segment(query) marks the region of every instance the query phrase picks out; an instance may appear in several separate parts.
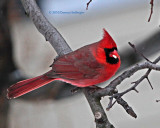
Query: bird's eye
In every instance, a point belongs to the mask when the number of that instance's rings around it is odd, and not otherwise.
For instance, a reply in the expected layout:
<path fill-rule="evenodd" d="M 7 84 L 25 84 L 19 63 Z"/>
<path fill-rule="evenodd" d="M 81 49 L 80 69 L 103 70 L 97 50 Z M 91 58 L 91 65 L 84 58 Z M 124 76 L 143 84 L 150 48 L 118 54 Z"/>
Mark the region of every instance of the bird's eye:
<path fill-rule="evenodd" d="M 111 54 L 115 49 L 117 52 L 117 48 L 107 49 L 109 48 L 104 48 L 105 53 L 106 57 L 106 62 L 112 64 L 117 64 L 119 62 L 119 58 L 115 55 L 113 54 L 112 56 Z"/>
<path fill-rule="evenodd" d="M 113 55 L 111 56 L 115 59 L 119 58 L 115 55 Z"/>

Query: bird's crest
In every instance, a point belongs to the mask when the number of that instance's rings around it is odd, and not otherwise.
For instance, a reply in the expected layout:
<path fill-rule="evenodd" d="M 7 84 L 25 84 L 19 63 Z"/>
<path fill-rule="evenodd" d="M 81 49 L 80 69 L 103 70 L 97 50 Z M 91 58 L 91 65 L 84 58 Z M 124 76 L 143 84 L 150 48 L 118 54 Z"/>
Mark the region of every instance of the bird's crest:
<path fill-rule="evenodd" d="M 103 38 L 100 42 L 101 42 L 101 46 L 105 48 L 110 48 L 117 47 L 116 43 L 114 41 L 107 31 L 104 29 L 103 30 L 104 33 Z"/>

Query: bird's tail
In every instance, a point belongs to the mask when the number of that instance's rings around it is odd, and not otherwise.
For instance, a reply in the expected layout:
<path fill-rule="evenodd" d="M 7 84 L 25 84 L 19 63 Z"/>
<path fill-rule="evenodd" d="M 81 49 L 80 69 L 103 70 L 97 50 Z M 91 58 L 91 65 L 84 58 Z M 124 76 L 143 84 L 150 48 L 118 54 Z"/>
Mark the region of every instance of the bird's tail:
<path fill-rule="evenodd" d="M 17 83 L 12 85 L 12 86 L 7 89 L 7 97 L 8 99 L 15 98 L 16 98 L 27 93 L 43 86 L 55 80 L 54 78 L 48 78 L 44 73 L 43 75 L 35 77 L 36 78 L 33 78 L 21 81 Z"/>

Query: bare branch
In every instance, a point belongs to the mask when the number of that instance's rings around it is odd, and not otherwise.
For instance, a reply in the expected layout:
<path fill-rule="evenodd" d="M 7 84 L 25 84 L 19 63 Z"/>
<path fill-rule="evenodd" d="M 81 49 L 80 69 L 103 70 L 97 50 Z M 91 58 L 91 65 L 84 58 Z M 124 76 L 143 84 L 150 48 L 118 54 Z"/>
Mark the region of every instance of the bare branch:
<path fill-rule="evenodd" d="M 90 88 L 83 88 L 83 91 L 86 97 L 91 108 L 94 115 L 96 124 L 96 128 L 114 128 L 114 126 L 109 122 L 107 117 L 101 104 L 100 101 L 101 98 L 99 97 L 95 97 L 93 91 L 92 93 L 92 89 Z"/>
<path fill-rule="evenodd" d="M 160 100 L 156 100 L 156 102 L 160 102 Z"/>
<path fill-rule="evenodd" d="M 115 104 L 114 103 L 112 104 L 113 97 L 114 99 L 115 97 L 116 101 L 120 100 L 122 101 L 123 99 L 122 100 L 120 98 L 125 94 L 133 90 L 135 90 L 137 92 L 136 88 L 140 82 L 141 82 L 146 78 L 147 79 L 149 74 L 151 71 L 151 69 L 149 69 L 145 74 L 145 75 L 140 78 L 140 79 L 135 82 L 134 81 L 134 85 L 128 89 L 123 92 L 114 94 L 115 95 L 111 95 L 113 96 L 109 99 L 111 99 L 109 106 L 110 105 L 109 107 L 111 107 Z M 129 111 L 126 112 L 128 113 L 132 116 L 136 118 L 136 116 L 134 115 L 136 115 L 131 107 L 127 107 L 130 108 Z M 119 102 L 121 103 L 121 106 L 123 106 L 125 110 L 129 110 L 125 107 L 127 106 L 123 103 L 125 103 L 125 101 L 123 102 Z M 159 61 L 160 61 L 160 55 L 153 63 L 155 64 L 156 63 Z M 118 77 L 122 78 L 121 77 L 123 78 L 121 75 Z M 106 86 L 108 87 L 111 85 Z M 153 89 L 152 85 L 151 86 Z M 144 64 L 145 66 L 145 63 Z"/>
<path fill-rule="evenodd" d="M 128 103 L 121 98 L 116 98 L 117 103 L 121 105 L 126 111 L 128 114 L 135 118 L 137 118 L 137 116 L 135 112 L 133 110 L 128 104 Z"/>
<path fill-rule="evenodd" d="M 154 0 L 151 0 L 150 2 L 151 6 L 151 10 L 150 15 L 148 21 L 149 22 L 150 22 L 153 12 Z"/>
<path fill-rule="evenodd" d="M 127 43 L 133 48 L 135 52 L 141 56 L 146 60 L 152 63 L 149 59 L 144 56 L 141 52 L 136 49 L 135 45 L 130 42 Z"/>
<path fill-rule="evenodd" d="M 41 12 L 35 1 L 36 0 L 21 0 L 22 3 L 26 13 L 32 20 L 36 27 L 39 32 L 45 37 L 46 41 L 49 41 L 52 46 L 56 51 L 58 55 L 62 55 L 68 53 L 72 51 L 68 44 L 67 43 L 62 36 L 57 30 L 46 18 Z"/>
<path fill-rule="evenodd" d="M 110 101 L 107 108 L 105 109 L 108 111 L 113 107 L 116 102 L 122 106 L 126 111 L 129 115 L 135 118 L 137 118 L 137 116 L 133 109 L 130 107 L 126 101 L 122 99 L 120 95 L 118 96 L 113 96 L 115 95 L 111 96 L 110 99 L 109 97 Z M 117 99 L 113 102 L 113 98 Z M 117 94 L 118 94 L 118 93 L 117 92 Z"/>
<path fill-rule="evenodd" d="M 146 75 L 143 75 L 140 79 L 135 82 L 132 83 L 134 83 L 134 87 L 133 85 L 129 90 L 128 88 L 128 91 L 126 89 L 126 92 L 133 90 L 134 89 L 138 86 L 138 84 L 142 82 L 144 79 L 147 79 L 152 89 L 153 89 L 153 86 L 152 86 L 150 81 L 148 77 L 149 73 L 150 75 L 151 69 L 147 69 L 149 70 L 144 74 Z M 155 64 L 160 60 L 160 57 L 159 57 L 152 63 Z M 124 93 L 125 93 L 125 92 L 124 91 Z"/>
<path fill-rule="evenodd" d="M 147 75 L 146 78 L 152 90 L 153 90 L 153 87 Z M 149 74 L 148 73 L 148 75 L 149 75 Z"/>
<path fill-rule="evenodd" d="M 128 114 L 135 118 L 137 117 L 137 116 L 133 110 L 128 104 L 128 103 L 121 98 L 124 94 L 126 94 L 131 91 L 133 90 L 137 92 L 136 88 L 139 84 L 141 82 L 146 78 L 148 81 L 148 76 L 151 71 L 151 67 L 139 80 L 135 81 L 133 86 L 123 92 L 114 94 L 110 97 L 110 101 L 108 106 L 107 109 L 108 110 L 117 102 L 119 104 L 125 109 Z M 131 70 L 126 71 L 122 74 L 119 76 L 109 84 L 106 88 L 98 90 L 97 91 L 96 93 L 95 91 L 95 95 L 97 92 L 97 95 L 101 97 L 101 96 L 108 95 L 110 95 L 111 90 L 113 93 L 113 89 L 121 83 L 124 79 L 125 78 L 129 77 L 134 74 L 135 70 L 132 69 L 137 68 L 140 66 L 138 65 L 135 66 L 130 69 Z M 139 67 L 143 68 L 147 64 L 145 63 L 155 64 L 159 61 L 160 61 L 160 55 L 153 63 L 147 62 L 146 62 L 142 64 L 140 64 L 141 66 Z M 117 99 L 113 102 L 113 98 Z M 153 88 L 150 82 L 149 80 L 149 82 L 150 84 L 152 88 Z M 160 70 L 160 65 L 159 67 L 158 65 L 159 69 L 157 70 Z M 104 91 L 103 95 L 102 94 L 103 90 Z M 140 70 L 139 68 L 137 71 Z M 114 87 L 111 87 L 112 86 Z"/>
<path fill-rule="evenodd" d="M 120 84 L 121 84 L 121 82 L 127 78 L 131 77 L 134 73 L 140 70 L 145 69 L 150 69 L 158 71 L 160 71 L 160 65 L 157 65 L 153 63 L 156 62 L 156 63 L 160 61 L 160 56 L 152 63 L 148 62 L 144 62 L 136 65 L 125 71 L 120 75 L 112 81 L 111 81 L 109 85 L 102 89 L 97 90 L 95 93 L 95 95 L 100 97 L 108 95 L 113 94 L 114 89 Z M 145 76 L 143 76 L 135 83 L 137 83 L 141 82 L 144 78 L 143 77 Z M 128 90 L 125 91 L 124 93 L 130 92 L 128 91 L 132 88 L 133 90 L 135 85 L 136 87 L 136 84 Z"/>
<path fill-rule="evenodd" d="M 89 5 L 92 1 L 93 0 L 89 0 L 89 2 L 87 4 L 86 10 L 88 10 Z"/>
<path fill-rule="evenodd" d="M 109 101 L 110 100 L 107 108 L 105 109 L 108 111 L 111 109 L 116 102 L 115 100 L 113 103 L 113 97 L 109 97 Z"/>

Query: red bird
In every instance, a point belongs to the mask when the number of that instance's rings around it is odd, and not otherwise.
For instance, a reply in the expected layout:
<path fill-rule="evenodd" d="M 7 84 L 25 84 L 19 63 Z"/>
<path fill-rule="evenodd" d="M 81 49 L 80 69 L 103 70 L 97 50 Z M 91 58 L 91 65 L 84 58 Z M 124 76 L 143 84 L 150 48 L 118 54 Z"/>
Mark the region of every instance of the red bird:
<path fill-rule="evenodd" d="M 78 87 L 83 87 L 92 86 L 98 84 L 107 80 L 113 76 L 120 66 L 121 61 L 120 60 L 120 56 L 118 55 L 116 43 L 114 41 L 107 31 L 104 28 L 104 34 L 103 39 L 98 42 L 88 45 L 85 46 L 77 50 L 67 54 L 59 57 L 54 61 L 52 65 L 51 64 L 52 69 L 46 73 L 37 77 L 21 81 L 15 84 L 8 88 L 7 96 L 9 99 L 18 97 L 29 92 L 49 83 L 53 81 L 58 80 L 66 82 Z"/>

